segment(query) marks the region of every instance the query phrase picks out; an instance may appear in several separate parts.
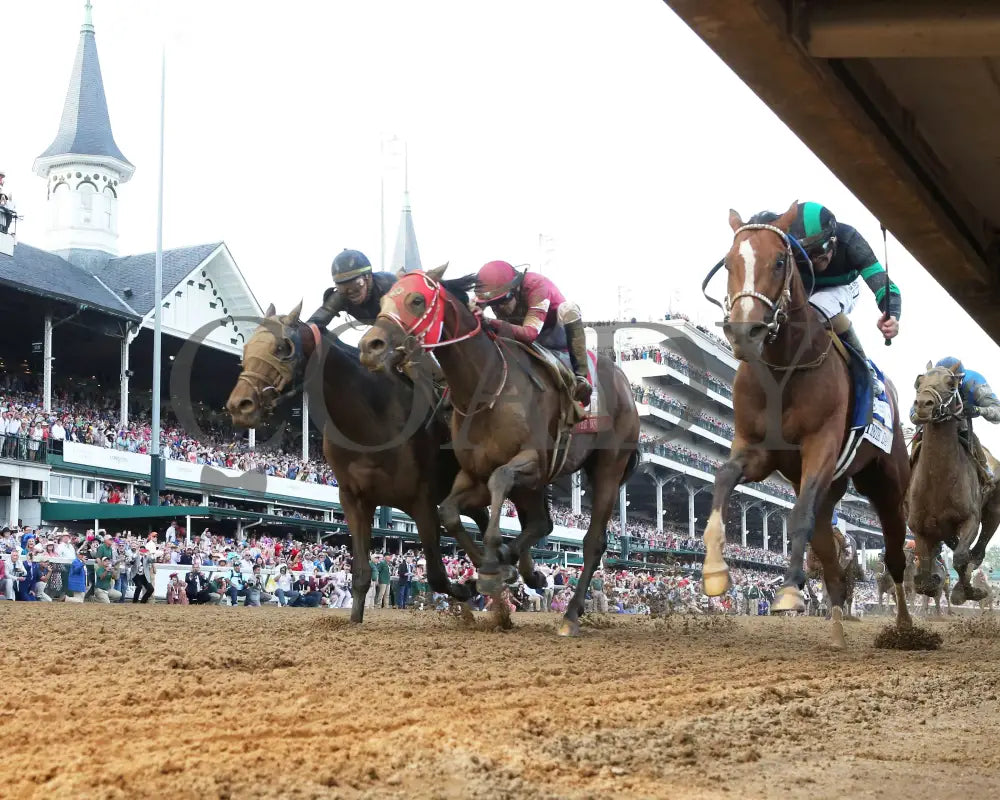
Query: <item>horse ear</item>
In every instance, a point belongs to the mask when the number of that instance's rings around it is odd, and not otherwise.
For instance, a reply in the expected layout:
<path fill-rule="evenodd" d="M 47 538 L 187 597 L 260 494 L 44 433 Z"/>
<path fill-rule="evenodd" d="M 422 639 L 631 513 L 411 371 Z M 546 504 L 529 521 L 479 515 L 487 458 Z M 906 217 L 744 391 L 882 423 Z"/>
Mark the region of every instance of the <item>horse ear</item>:
<path fill-rule="evenodd" d="M 798 213 L 798 202 L 796 199 L 790 206 L 787 211 L 772 223 L 777 227 L 783 231 L 787 232 L 795 221 Z"/>
<path fill-rule="evenodd" d="M 402 278 L 406 273 L 405 267 L 401 267 L 396 273 L 396 279 L 398 280 Z"/>
<path fill-rule="evenodd" d="M 436 282 L 440 282 L 442 279 L 450 262 L 446 262 L 445 264 L 431 270 L 427 271 L 427 275 Z"/>
<path fill-rule="evenodd" d="M 303 305 L 303 301 L 301 300 L 293 309 L 289 314 L 287 318 L 288 325 L 293 325 L 298 323 Z"/>
<path fill-rule="evenodd" d="M 734 232 L 743 226 L 743 222 L 738 212 L 733 209 L 729 209 L 729 223 Z"/>
<path fill-rule="evenodd" d="M 951 368 L 950 372 L 951 371 L 953 375 L 958 375 L 964 373 L 964 367 L 961 361 L 957 361 Z"/>
<path fill-rule="evenodd" d="M 933 367 L 933 363 L 930 359 L 927 363 L 925 370 L 929 372 Z"/>
<path fill-rule="evenodd" d="M 271 303 L 265 312 L 264 317 L 269 318 L 275 316 L 276 312 L 275 305 Z"/>

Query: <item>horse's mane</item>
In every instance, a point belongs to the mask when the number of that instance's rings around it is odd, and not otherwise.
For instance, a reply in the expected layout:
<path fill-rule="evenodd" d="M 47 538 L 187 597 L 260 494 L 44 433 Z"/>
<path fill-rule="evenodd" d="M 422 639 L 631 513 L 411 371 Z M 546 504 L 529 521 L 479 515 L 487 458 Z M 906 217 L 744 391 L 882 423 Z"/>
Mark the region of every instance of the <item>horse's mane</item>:
<path fill-rule="evenodd" d="M 469 302 L 469 291 L 473 289 L 477 280 L 477 276 L 474 273 L 457 278 L 451 279 L 443 279 L 439 282 L 448 292 L 453 297 L 461 302 L 463 306 L 468 306 Z"/>

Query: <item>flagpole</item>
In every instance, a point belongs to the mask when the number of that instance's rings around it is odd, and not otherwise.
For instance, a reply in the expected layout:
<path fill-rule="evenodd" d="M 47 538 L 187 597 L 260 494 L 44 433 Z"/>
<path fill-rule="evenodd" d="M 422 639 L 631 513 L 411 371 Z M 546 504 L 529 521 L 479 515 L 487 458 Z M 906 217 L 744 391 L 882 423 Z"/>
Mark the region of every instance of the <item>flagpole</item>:
<path fill-rule="evenodd" d="M 164 468 L 160 447 L 160 419 L 162 356 L 162 273 L 163 249 L 162 245 L 164 166 L 165 96 L 165 42 L 161 51 L 161 88 L 158 191 L 156 248 L 154 278 L 154 324 L 153 349 L 152 404 L 150 505 L 156 506 L 160 505 L 160 493 L 163 489 L 164 477 Z"/>

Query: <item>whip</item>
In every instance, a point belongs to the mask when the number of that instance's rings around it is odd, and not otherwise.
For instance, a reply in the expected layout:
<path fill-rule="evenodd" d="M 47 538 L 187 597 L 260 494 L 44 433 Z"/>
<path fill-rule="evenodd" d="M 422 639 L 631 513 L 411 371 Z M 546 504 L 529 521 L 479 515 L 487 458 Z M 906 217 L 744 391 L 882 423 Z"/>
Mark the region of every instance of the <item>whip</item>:
<path fill-rule="evenodd" d="M 889 317 L 889 301 L 891 282 L 889 278 L 888 252 L 887 247 L 887 233 L 886 226 L 880 222 L 883 237 L 884 253 L 884 267 L 887 281 L 886 290 L 883 301 L 883 319 L 887 320 Z M 884 342 L 885 346 L 891 346 L 891 339 L 885 337 Z"/>

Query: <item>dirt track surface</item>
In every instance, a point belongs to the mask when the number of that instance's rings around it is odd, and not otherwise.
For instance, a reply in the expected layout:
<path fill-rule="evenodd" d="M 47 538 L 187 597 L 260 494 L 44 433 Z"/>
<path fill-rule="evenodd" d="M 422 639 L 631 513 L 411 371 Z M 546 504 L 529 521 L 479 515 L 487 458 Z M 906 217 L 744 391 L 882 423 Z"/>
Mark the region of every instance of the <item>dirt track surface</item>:
<path fill-rule="evenodd" d="M 1000 637 L 962 634 L 955 623 L 930 623 L 946 637 L 941 651 L 899 652 L 872 649 L 873 636 L 886 620 L 847 623 L 848 650 L 827 649 L 827 623 L 818 619 L 612 619 L 571 641 L 554 636 L 555 616 L 517 614 L 510 632 L 468 630 L 431 612 L 373 613 L 361 629 L 348 626 L 343 612 L 315 609 L 254 609 L 2 603 L 0 607 L 3 753 L 0 784 L 8 798 L 115 798 L 154 797 L 241 798 L 543 798 L 674 797 L 888 798 L 989 796 L 1000 778 L 998 678 Z"/>

